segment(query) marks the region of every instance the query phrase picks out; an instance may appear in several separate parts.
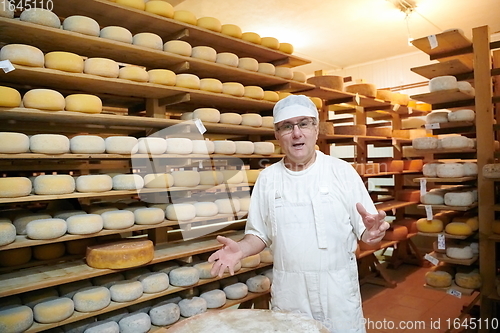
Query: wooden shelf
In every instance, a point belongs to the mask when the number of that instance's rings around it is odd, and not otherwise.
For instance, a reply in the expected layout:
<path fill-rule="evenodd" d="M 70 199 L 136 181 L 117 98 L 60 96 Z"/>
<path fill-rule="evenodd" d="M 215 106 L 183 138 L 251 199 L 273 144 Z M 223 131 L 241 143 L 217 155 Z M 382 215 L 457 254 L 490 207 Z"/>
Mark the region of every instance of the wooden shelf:
<path fill-rule="evenodd" d="M 410 98 L 416 100 L 431 104 L 434 106 L 439 105 L 451 104 L 457 102 L 461 102 L 465 101 L 470 106 L 474 105 L 474 96 L 463 92 L 458 89 L 452 89 L 448 90 L 445 90 L 415 95 L 410 96 Z M 459 106 L 464 106 L 463 104 Z"/>
<path fill-rule="evenodd" d="M 451 75 L 456 76 L 469 74 L 472 75 L 473 67 L 469 64 L 465 64 L 459 59 L 454 59 L 438 63 L 435 63 L 428 65 L 411 68 L 410 70 L 428 79 L 430 79 L 441 76 Z"/>
<path fill-rule="evenodd" d="M 429 254 L 440 261 L 452 264 L 455 264 L 469 266 L 476 262 L 478 258 L 478 255 L 474 255 L 474 257 L 470 259 L 456 259 L 450 258 L 445 254 L 433 252 Z"/>
<path fill-rule="evenodd" d="M 342 134 L 325 135 L 323 134 L 318 137 L 328 142 L 341 143 L 355 143 L 359 141 L 364 141 L 367 143 L 381 142 L 382 141 L 386 142 L 390 142 L 411 143 L 411 139 L 391 137 L 371 136 L 349 135 L 340 135 Z"/>
<path fill-rule="evenodd" d="M 193 46 L 208 45 L 214 48 L 219 52 L 231 52 L 236 54 L 240 57 L 252 57 L 261 62 L 269 62 L 278 65 L 285 65 L 292 67 L 308 64 L 310 61 L 291 55 L 245 41 L 241 39 L 232 37 L 193 25 L 160 16 L 147 12 L 120 5 L 113 2 L 102 0 L 87 0 L 84 7 L 79 0 L 54 0 L 54 12 L 59 16 L 64 18 L 75 14 L 75 8 L 78 8 L 78 14 L 93 18 L 102 26 L 110 26 L 117 25 L 128 29 L 134 34 L 142 32 L 148 32 L 158 34 L 165 42 L 172 39 L 182 38 Z M 109 15 L 110 11 L 114 15 Z"/>
<path fill-rule="evenodd" d="M 449 234 L 445 232 L 434 233 L 418 232 L 418 235 L 428 237 L 432 237 L 436 238 L 440 235 L 444 235 L 446 237 L 444 238 L 453 239 L 464 240 L 472 236 L 472 235 L 465 236 L 461 236 Z"/>
<path fill-rule="evenodd" d="M 500 242 L 500 235 L 496 234 L 492 234 L 487 238 L 496 242 Z"/>
<path fill-rule="evenodd" d="M 434 183 L 453 183 L 466 182 L 470 181 L 477 180 L 477 177 L 474 177 L 470 176 L 468 177 L 453 177 L 455 178 L 450 177 L 446 178 L 442 177 L 441 178 L 423 177 L 414 178 L 413 181 L 418 183 L 422 180 L 426 180 L 427 182 Z"/>
<path fill-rule="evenodd" d="M 476 153 L 476 149 L 467 148 L 457 149 L 419 149 L 409 148 L 408 151 L 410 151 L 410 149 L 413 154 L 440 154 L 467 153 Z"/>
<path fill-rule="evenodd" d="M 94 159 L 103 160 L 119 160 L 140 159 L 194 159 L 205 160 L 209 159 L 212 160 L 223 159 L 225 160 L 233 158 L 242 159 L 253 159 L 276 158 L 281 158 L 285 155 L 279 154 L 266 155 L 252 154 L 235 154 L 231 155 L 215 154 L 166 154 L 157 155 L 141 154 L 126 155 L 122 154 L 72 154 L 70 153 L 58 155 L 31 153 L 20 153 L 16 154 L 0 154 L 0 160 L 30 160 L 34 159 L 39 160 L 90 160 Z"/>
<path fill-rule="evenodd" d="M 431 206 L 433 210 L 445 210 L 464 211 L 468 211 L 478 206 L 478 203 L 476 202 L 469 206 L 458 206 L 438 205 L 429 205 Z M 425 209 L 425 205 L 421 204 L 420 204 L 416 207 L 423 209 Z"/>
<path fill-rule="evenodd" d="M 441 129 L 452 129 L 455 131 L 452 133 L 457 133 L 457 129 L 458 130 L 462 128 L 468 128 L 469 131 L 474 132 L 475 132 L 475 124 L 474 122 L 462 121 L 458 121 L 454 122 L 436 123 L 429 124 L 425 124 L 425 129 L 433 130 L 435 134 L 445 134 L 438 131 Z"/>
<path fill-rule="evenodd" d="M 402 208 L 408 206 L 414 205 L 418 203 L 419 202 L 409 202 L 394 200 L 393 200 L 381 203 L 374 204 L 377 210 L 388 211 L 394 209 Z"/>

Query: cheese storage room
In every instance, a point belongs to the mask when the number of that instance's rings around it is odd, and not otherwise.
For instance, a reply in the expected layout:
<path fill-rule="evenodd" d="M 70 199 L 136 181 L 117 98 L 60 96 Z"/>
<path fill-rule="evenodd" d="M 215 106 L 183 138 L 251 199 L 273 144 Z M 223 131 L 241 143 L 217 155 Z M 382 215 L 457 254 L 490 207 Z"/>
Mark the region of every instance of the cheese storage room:
<path fill-rule="evenodd" d="M 500 13 L 497 0 L 339 0 L 335 1 L 113 0 L 0 0 L 0 333 L 43 332 L 99 333 L 195 332 L 499 332 L 500 326 L 500 127 Z"/>

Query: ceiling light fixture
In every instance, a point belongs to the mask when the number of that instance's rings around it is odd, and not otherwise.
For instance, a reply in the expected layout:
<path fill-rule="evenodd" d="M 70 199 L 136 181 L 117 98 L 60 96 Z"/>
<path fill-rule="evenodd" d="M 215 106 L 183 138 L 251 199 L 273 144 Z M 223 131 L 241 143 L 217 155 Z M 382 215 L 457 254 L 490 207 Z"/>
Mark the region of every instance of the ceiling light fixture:
<path fill-rule="evenodd" d="M 416 0 L 386 0 L 391 3 L 394 7 L 407 15 L 414 11 L 415 10 L 417 5 L 415 1 Z"/>

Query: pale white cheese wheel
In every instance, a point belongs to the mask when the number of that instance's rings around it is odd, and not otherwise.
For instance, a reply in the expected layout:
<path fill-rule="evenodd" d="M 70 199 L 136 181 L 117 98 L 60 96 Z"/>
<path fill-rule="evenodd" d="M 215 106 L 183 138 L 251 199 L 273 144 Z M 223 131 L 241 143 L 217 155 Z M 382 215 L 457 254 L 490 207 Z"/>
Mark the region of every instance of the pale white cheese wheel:
<path fill-rule="evenodd" d="M 157 293 L 166 290 L 169 286 L 169 278 L 167 274 L 162 272 L 151 272 L 142 275 L 138 277 L 138 281 L 142 284 L 144 293 Z"/>
<path fill-rule="evenodd" d="M 0 61 L 6 60 L 10 60 L 14 64 L 15 64 L 33 67 L 44 67 L 44 56 L 43 52 L 39 49 L 35 47 L 29 45 L 19 44 L 9 44 L 4 46 L 0 50 Z"/>
<path fill-rule="evenodd" d="M 236 149 L 236 145 L 234 141 L 228 140 L 215 140 L 214 143 L 214 152 L 217 154 L 223 154 L 230 155 L 235 153 Z"/>
<path fill-rule="evenodd" d="M 11 243 L 15 241 L 16 237 L 16 227 L 10 222 L 0 222 L 0 246 L 6 245 Z"/>
<path fill-rule="evenodd" d="M 0 177 L 0 197 L 7 198 L 20 197 L 25 196 L 30 194 L 32 189 L 32 185 L 30 179 L 25 177 Z"/>
<path fill-rule="evenodd" d="M 52 216 L 48 214 L 44 213 L 26 213 L 18 216 L 14 219 L 13 224 L 14 225 L 16 229 L 16 233 L 19 235 L 26 235 L 26 227 L 28 223 L 35 220 L 52 218 Z"/>
<path fill-rule="evenodd" d="M 423 167 L 422 171 L 424 176 L 427 177 L 437 177 L 437 168 L 440 163 L 427 163 L 423 165 Z"/>
<path fill-rule="evenodd" d="M 221 81 L 217 79 L 209 78 L 202 78 L 204 79 L 200 79 L 200 90 L 212 92 L 217 93 L 222 93 L 223 86 Z"/>
<path fill-rule="evenodd" d="M 69 175 L 40 175 L 35 178 L 33 182 L 34 190 L 35 194 L 42 195 L 56 195 L 74 193 L 76 186 L 75 181 L 73 177 Z"/>
<path fill-rule="evenodd" d="M 276 67 L 275 74 L 275 76 L 290 80 L 293 78 L 293 71 L 291 68 L 285 67 Z"/>
<path fill-rule="evenodd" d="M 440 76 L 438 77 L 432 78 L 429 82 L 429 88 L 430 92 L 442 91 L 445 90 L 458 89 L 458 85 L 456 77 L 452 76 Z"/>
<path fill-rule="evenodd" d="M 452 178 L 457 177 L 461 177 L 465 176 L 465 172 L 464 165 L 461 163 L 445 163 L 437 165 L 436 172 L 438 177 L 448 177 Z"/>
<path fill-rule="evenodd" d="M 98 37 L 100 34 L 100 27 L 97 21 L 89 17 L 78 15 L 73 15 L 64 19 L 62 26 L 64 30 L 71 31 L 87 35 Z"/>
<path fill-rule="evenodd" d="M 259 63 L 255 58 L 245 57 L 244 57 L 239 59 L 238 68 L 244 69 L 245 70 L 257 72 L 259 68 Z"/>
<path fill-rule="evenodd" d="M 147 72 L 149 77 L 149 82 L 152 83 L 170 86 L 175 86 L 176 82 L 176 75 L 173 71 L 165 69 L 152 69 Z"/>
<path fill-rule="evenodd" d="M 418 149 L 437 149 L 438 147 L 438 139 L 434 137 L 419 137 L 421 138 L 416 138 L 412 140 L 412 144 L 413 148 Z"/>
<path fill-rule="evenodd" d="M 264 91 L 264 95 L 263 99 L 267 101 L 276 102 L 280 100 L 280 96 L 277 92 L 273 91 Z"/>
<path fill-rule="evenodd" d="M 246 284 L 250 292 L 257 292 L 255 293 L 265 292 L 269 290 L 271 286 L 271 282 L 269 278 L 265 276 L 261 275 L 258 275 L 247 279 Z"/>
<path fill-rule="evenodd" d="M 239 62 L 239 58 L 236 54 L 228 52 L 223 52 L 221 53 L 217 53 L 216 59 L 216 63 L 222 64 L 233 67 L 238 67 Z"/>
<path fill-rule="evenodd" d="M 196 211 L 196 216 L 199 217 L 211 217 L 217 215 L 219 211 L 218 210 L 218 206 L 213 202 L 197 202 L 193 204 L 193 205 Z"/>
<path fill-rule="evenodd" d="M 0 106 L 3 107 L 18 107 L 21 105 L 21 101 L 22 101 L 20 93 L 15 89 L 9 87 L 1 86 L 0 87 Z"/>
<path fill-rule="evenodd" d="M 22 12 L 19 18 L 23 21 L 32 23 L 46 26 L 58 29 L 62 26 L 58 16 L 53 12 L 46 9 L 40 8 L 36 8 L 27 9 Z M 7 5 L 2 7 L 8 7 Z"/>
<path fill-rule="evenodd" d="M 421 203 L 428 205 L 440 205 L 444 204 L 444 194 L 439 192 L 433 191 L 429 191 L 431 192 L 427 192 L 423 195 L 420 198 Z"/>
<path fill-rule="evenodd" d="M 459 110 L 453 111 L 449 113 L 448 114 L 448 121 L 452 122 L 457 121 L 466 121 L 471 122 L 475 120 L 475 114 L 474 110 L 468 109 L 461 109 Z"/>
<path fill-rule="evenodd" d="M 172 172 L 172 175 L 174 179 L 174 186 L 179 187 L 193 187 L 199 185 L 200 181 L 200 176 L 198 172 L 199 171 L 189 170 L 186 170 L 182 171 L 176 171 Z"/>
<path fill-rule="evenodd" d="M 248 287 L 245 283 L 239 282 L 237 282 L 237 283 L 229 285 L 223 288 L 223 290 L 226 295 L 227 299 L 240 299 L 246 297 L 248 294 Z"/>
<path fill-rule="evenodd" d="M 85 193 L 94 192 L 100 193 L 101 192 L 106 192 L 112 190 L 113 186 L 113 182 L 112 178 L 108 175 L 101 174 L 103 175 L 82 175 L 76 178 L 76 191 Z"/>
<path fill-rule="evenodd" d="M 469 162 L 465 162 L 464 164 L 463 162 L 464 170 L 464 176 L 477 176 L 478 172 L 478 170 L 477 163 Z"/>
<path fill-rule="evenodd" d="M 80 56 L 76 54 L 68 52 L 55 51 L 45 54 L 45 68 L 48 68 L 67 72 L 78 73 L 82 73 L 84 68 L 84 59 Z"/>
<path fill-rule="evenodd" d="M 28 136 L 22 133 L 10 132 L 0 132 L 0 153 L 24 153 L 29 152 L 29 145 L 30 141 Z"/>
<path fill-rule="evenodd" d="M 222 173 L 224 182 L 230 184 L 238 184 L 243 183 L 246 178 L 245 175 L 244 171 L 238 170 L 221 170 L 220 172 Z"/>
<path fill-rule="evenodd" d="M 193 112 L 183 112 L 180 117 L 181 120 L 192 120 L 193 118 Z"/>
<path fill-rule="evenodd" d="M 76 215 L 71 216 L 66 219 L 67 227 L 67 233 L 71 234 L 80 235 L 90 234 L 98 232 L 103 229 L 103 220 L 101 215 L 97 214 L 82 214 Z"/>
<path fill-rule="evenodd" d="M 26 227 L 27 238 L 34 239 L 43 240 L 54 239 L 63 236 L 67 230 L 67 226 L 66 221 L 62 219 L 57 219 L 52 218 L 48 219 L 44 219 L 34 220 L 28 223 Z"/>
<path fill-rule="evenodd" d="M 101 216 L 103 220 L 103 228 L 110 230 L 116 230 L 128 228 L 134 225 L 135 217 L 133 212 L 126 210 L 114 210 L 110 211 L 102 212 Z"/>
<path fill-rule="evenodd" d="M 232 124 L 237 125 L 241 124 L 242 120 L 242 116 L 240 115 L 241 114 L 228 112 L 229 113 L 221 113 L 220 116 L 220 123 Z"/>
<path fill-rule="evenodd" d="M 262 127 L 270 128 L 274 128 L 274 117 L 272 116 L 263 116 L 262 119 Z"/>
<path fill-rule="evenodd" d="M 86 94 L 74 94 L 66 96 L 65 101 L 65 110 L 68 111 L 87 113 L 93 114 L 97 114 L 102 112 L 102 101 L 98 96 Z"/>
<path fill-rule="evenodd" d="M 245 86 L 244 89 L 244 97 L 261 100 L 264 96 L 264 91 L 261 87 L 257 86 Z"/>
<path fill-rule="evenodd" d="M 459 135 L 458 136 L 452 135 L 454 136 L 448 136 L 440 139 L 442 149 L 454 149 L 469 148 L 470 144 L 470 140 L 467 137 Z"/>
<path fill-rule="evenodd" d="M 275 149 L 275 147 L 273 143 L 271 142 L 254 142 L 254 154 L 266 155 L 270 155 L 274 153 Z"/>
<path fill-rule="evenodd" d="M 75 310 L 81 312 L 89 312 L 98 311 L 108 306 L 111 301 L 111 297 L 109 289 L 105 287 L 101 286 L 94 286 L 90 287 L 84 288 L 74 294 L 73 299 Z"/>
<path fill-rule="evenodd" d="M 167 146 L 166 153 L 169 154 L 180 154 L 182 155 L 191 154 L 193 149 L 193 145 L 192 140 L 191 140 L 187 138 L 167 138 L 166 141 L 167 142 Z M 174 185 L 177 186 L 179 185 Z"/>
<path fill-rule="evenodd" d="M 426 123 L 430 124 L 435 123 L 445 123 L 449 121 L 448 117 L 450 112 L 448 111 L 434 111 L 426 115 Z"/>
<path fill-rule="evenodd" d="M 116 175 L 112 178 L 113 184 L 113 189 L 116 190 L 131 190 L 140 189 L 144 187 L 144 181 L 142 177 L 140 175 L 136 174 L 118 174 L 120 175 Z"/>
<path fill-rule="evenodd" d="M 114 60 L 103 58 L 89 58 L 85 60 L 84 67 L 84 73 L 94 75 L 105 77 L 114 78 L 118 78 L 119 74 L 119 65 Z"/>
<path fill-rule="evenodd" d="M 222 93 L 234 96 L 241 97 L 244 95 L 245 91 L 244 85 L 240 83 L 236 82 L 224 82 L 223 84 L 223 88 Z"/>
<path fill-rule="evenodd" d="M 27 92 L 23 97 L 23 103 L 24 107 L 28 108 L 32 108 L 44 110 L 49 111 L 61 111 L 65 109 L 65 99 L 63 95 L 58 92 L 54 90 L 48 89 L 32 89 Z"/>
<path fill-rule="evenodd" d="M 111 295 L 111 299 L 115 302 L 129 302 L 134 300 L 142 296 L 143 292 L 143 288 L 140 281 L 126 280 L 123 281 L 119 281 L 112 283 L 109 289 Z"/>
<path fill-rule="evenodd" d="M 217 185 L 223 183 L 224 180 L 222 172 L 213 170 L 210 170 L 206 171 L 201 171 L 199 172 L 200 178 L 200 185 Z"/>
<path fill-rule="evenodd" d="M 181 300 L 178 305 L 179 305 L 181 316 L 187 318 L 203 313 L 207 311 L 207 302 L 204 298 L 198 297 L 192 297 L 194 298 L 189 298 Z"/>
<path fill-rule="evenodd" d="M 138 139 L 138 147 L 137 152 L 140 154 L 154 154 L 152 155 L 163 154 L 167 149 L 167 143 L 165 139 L 157 137 L 144 137 Z"/>
<path fill-rule="evenodd" d="M 100 32 L 100 37 L 103 38 L 117 41 L 122 42 L 129 44 L 132 44 L 133 40 L 133 36 L 131 32 L 127 29 L 123 27 L 117 26 L 108 26 L 103 28 L 102 28 Z"/>
<path fill-rule="evenodd" d="M 236 149 L 235 153 L 238 154 L 253 154 L 254 150 L 254 143 L 250 141 L 235 141 Z"/>
<path fill-rule="evenodd" d="M 470 191 L 466 191 L 462 192 L 449 192 L 444 195 L 444 199 L 445 205 L 452 206 L 469 206 L 473 204 L 474 202 L 474 196 L 472 192 Z"/>
<path fill-rule="evenodd" d="M 158 208 L 148 207 L 150 208 L 140 208 L 134 211 L 135 221 L 136 224 L 142 225 L 146 225 L 157 224 L 163 222 L 165 218 L 165 213 L 162 209 Z"/>
<path fill-rule="evenodd" d="M 219 122 L 220 118 L 220 111 L 214 108 L 198 108 L 193 111 L 193 118 L 197 118 L 205 122 L 211 122 L 215 123 Z"/>
<path fill-rule="evenodd" d="M 0 17 L 4 17 L 12 19 L 13 18 L 14 18 L 15 11 L 15 7 L 6 5 L 7 6 L 1 6 L 0 9 Z"/>
<path fill-rule="evenodd" d="M 66 297 L 57 298 L 48 300 L 40 303 L 34 306 L 33 311 L 34 318 L 36 322 L 44 324 L 56 323 L 64 320 L 70 317 L 74 312 L 74 304 L 72 300 Z"/>
<path fill-rule="evenodd" d="M 466 81 L 458 81 L 457 84 L 458 89 L 462 92 L 473 96 L 475 95 L 475 91 L 474 87 L 472 87 L 471 83 L 470 83 Z"/>
<path fill-rule="evenodd" d="M 138 139 L 134 137 L 128 136 L 112 136 L 105 139 L 106 152 L 110 154 L 133 154 L 137 153 L 138 149 Z"/>
<path fill-rule="evenodd" d="M 159 15 L 164 17 L 171 18 L 174 16 L 174 10 L 173 6 L 169 3 L 165 1 L 162 1 L 150 0 L 145 3 L 145 11 Z"/>
<path fill-rule="evenodd" d="M 218 289 L 214 289 L 203 293 L 199 296 L 204 299 L 206 299 L 205 300 L 207 304 L 207 308 L 211 309 L 216 308 L 222 307 L 226 302 L 226 295 L 222 290 Z"/>
<path fill-rule="evenodd" d="M 115 321 L 107 321 L 103 320 L 101 321 L 93 322 L 93 320 L 90 324 L 86 324 L 84 328 L 85 329 L 84 333 L 119 333 L 120 331 L 119 324 Z"/>
<path fill-rule="evenodd" d="M 147 188 L 168 188 L 174 185 L 174 179 L 172 175 L 167 173 L 163 173 L 161 174 L 148 174 L 144 176 L 144 181 L 146 189 Z"/>
<path fill-rule="evenodd" d="M 195 268 L 199 271 L 200 280 L 201 279 L 209 279 L 215 277 L 211 274 L 211 270 L 214 264 L 206 261 L 204 262 L 198 263 L 192 266 Z"/>
<path fill-rule="evenodd" d="M 191 89 L 200 89 L 200 81 L 199 77 L 193 74 L 183 73 L 179 74 L 177 74 L 176 81 L 176 86 Z"/>
<path fill-rule="evenodd" d="M 132 313 L 123 317 L 123 318 L 119 320 L 118 324 L 120 329 L 120 333 L 129 333 L 148 332 L 151 328 L 151 319 L 147 313 L 139 312 L 135 312 L 137 313 Z"/>
<path fill-rule="evenodd" d="M 153 33 L 145 32 L 141 32 L 143 33 L 138 33 L 133 36 L 133 41 L 131 42 L 135 45 L 147 48 L 149 48 L 157 50 L 163 50 L 163 48 L 164 44 L 162 38 L 158 35 Z"/>
<path fill-rule="evenodd" d="M 191 56 L 192 51 L 192 47 L 188 42 L 177 40 L 170 40 L 165 43 L 163 49 L 164 51 L 188 57 Z"/>
<path fill-rule="evenodd" d="M 31 152 L 35 153 L 52 154 L 59 154 L 68 153 L 70 150 L 70 141 L 66 136 L 57 134 L 37 134 L 30 137 L 30 148 Z"/>
<path fill-rule="evenodd" d="M 240 211 L 240 206 L 239 201 L 236 197 L 232 199 L 219 199 L 215 200 L 215 204 L 217 205 L 219 214 L 231 214 L 236 213 Z"/>
<path fill-rule="evenodd" d="M 213 142 L 209 140 L 192 140 L 192 153 L 195 154 L 211 154 L 213 153 L 215 148 Z"/>
<path fill-rule="evenodd" d="M 186 267 L 181 267 L 173 269 L 169 273 L 170 284 L 174 286 L 184 287 L 189 286 L 196 284 L 199 280 L 199 272 L 196 268 L 192 267 L 184 266 Z"/>
<path fill-rule="evenodd" d="M 125 66 L 119 69 L 119 74 L 118 78 L 137 82 L 147 82 L 149 81 L 149 77 L 148 73 L 144 68 L 136 66 Z"/>
<path fill-rule="evenodd" d="M 305 83 L 307 79 L 306 73 L 298 71 L 293 71 L 293 75 L 292 80 Z"/>
<path fill-rule="evenodd" d="M 196 216 L 196 210 L 193 204 L 169 204 L 166 209 L 166 217 L 168 220 L 177 221 L 184 221 L 194 219 Z"/>
<path fill-rule="evenodd" d="M 0 309 L 0 329 L 4 332 L 24 332 L 32 326 L 33 322 L 33 312 L 31 308 L 25 305 L 13 305 Z"/>
<path fill-rule="evenodd" d="M 262 126 L 262 117 L 260 114 L 254 113 L 247 113 L 242 115 L 242 120 L 241 125 L 249 126 L 258 127 Z"/>
<path fill-rule="evenodd" d="M 77 154 L 100 154 L 106 151 L 105 141 L 102 137 L 94 135 L 78 135 L 70 139 L 70 152 Z"/>
<path fill-rule="evenodd" d="M 211 47 L 207 46 L 196 46 L 192 48 L 191 57 L 204 60 L 211 62 L 215 62 L 217 57 L 217 53 L 215 49 Z"/>
<path fill-rule="evenodd" d="M 271 75 L 275 75 L 276 68 L 273 64 L 269 63 L 259 63 L 258 66 L 258 72 L 264 74 Z"/>
<path fill-rule="evenodd" d="M 172 324 L 178 321 L 180 317 L 180 310 L 179 306 L 175 303 L 166 301 L 153 306 L 150 310 L 149 313 L 151 320 L 152 324 L 158 326 L 164 326 Z"/>
<path fill-rule="evenodd" d="M 451 246 L 446 247 L 446 254 L 449 258 L 458 259 L 469 259 L 473 258 L 473 252 L 471 247 L 469 246 L 464 246 L 455 245 Z"/>

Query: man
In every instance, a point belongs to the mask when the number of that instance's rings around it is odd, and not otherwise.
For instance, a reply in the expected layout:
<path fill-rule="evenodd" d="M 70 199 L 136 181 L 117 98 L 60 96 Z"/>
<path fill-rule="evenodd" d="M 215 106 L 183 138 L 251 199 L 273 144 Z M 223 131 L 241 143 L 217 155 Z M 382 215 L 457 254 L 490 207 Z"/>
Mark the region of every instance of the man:
<path fill-rule="evenodd" d="M 273 309 L 302 312 L 321 322 L 332 332 L 365 332 L 362 312 L 355 252 L 358 239 L 370 244 L 380 241 L 389 226 L 382 211 L 377 212 L 361 179 L 352 166 L 344 161 L 315 150 L 315 144 L 318 137 L 318 110 L 309 98 L 302 95 L 291 95 L 276 103 L 273 112 L 275 127 L 275 135 L 285 156 L 282 160 L 268 167 L 261 172 L 253 190 L 245 236 L 239 243 L 221 236 L 216 239 L 225 245 L 208 259 L 214 263 L 211 274 L 221 276 L 226 268 L 234 275 L 234 265 L 244 257 L 258 253 L 268 245 L 271 249 L 274 257 L 273 272 L 273 283 L 271 292 Z"/>

